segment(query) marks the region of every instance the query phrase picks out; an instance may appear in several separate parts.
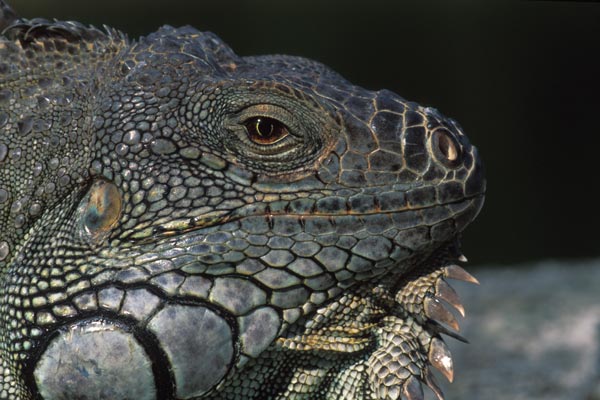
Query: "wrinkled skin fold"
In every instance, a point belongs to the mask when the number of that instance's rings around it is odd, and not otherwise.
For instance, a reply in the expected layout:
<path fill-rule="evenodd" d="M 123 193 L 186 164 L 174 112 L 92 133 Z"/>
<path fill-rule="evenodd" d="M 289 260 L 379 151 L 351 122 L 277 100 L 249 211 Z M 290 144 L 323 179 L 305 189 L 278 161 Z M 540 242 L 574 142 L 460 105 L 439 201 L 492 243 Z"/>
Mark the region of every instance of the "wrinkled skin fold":
<path fill-rule="evenodd" d="M 134 42 L 112 28 L 101 30 L 74 22 L 22 19 L 0 0 L 0 327 L 0 399 L 410 399 L 423 399 L 423 383 L 443 399 L 432 371 L 453 380 L 452 359 L 441 335 L 462 339 L 455 314 L 465 314 L 457 294 L 446 282 L 450 279 L 478 282 L 457 264 L 466 261 L 459 249 L 459 236 L 483 206 L 485 183 L 480 157 L 457 123 L 433 109 L 412 103 L 387 90 L 370 91 L 353 85 L 323 65 L 304 58 L 285 56 L 239 57 L 214 34 L 166 26 Z"/>

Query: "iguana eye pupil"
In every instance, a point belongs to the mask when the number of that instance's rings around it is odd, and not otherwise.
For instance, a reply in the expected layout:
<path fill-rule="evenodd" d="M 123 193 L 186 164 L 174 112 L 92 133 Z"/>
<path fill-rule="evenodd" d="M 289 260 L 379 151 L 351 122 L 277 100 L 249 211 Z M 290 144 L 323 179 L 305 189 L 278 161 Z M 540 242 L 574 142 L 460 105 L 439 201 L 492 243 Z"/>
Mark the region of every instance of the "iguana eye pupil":
<path fill-rule="evenodd" d="M 271 135 L 273 133 L 274 129 L 274 124 L 269 120 L 258 118 L 255 123 L 255 128 L 258 134 L 263 137 L 267 137 Z"/>
<path fill-rule="evenodd" d="M 287 127 L 282 123 L 272 118 L 264 117 L 253 117 L 244 122 L 249 139 L 256 144 L 265 145 L 273 144 L 281 140 L 289 134 Z"/>

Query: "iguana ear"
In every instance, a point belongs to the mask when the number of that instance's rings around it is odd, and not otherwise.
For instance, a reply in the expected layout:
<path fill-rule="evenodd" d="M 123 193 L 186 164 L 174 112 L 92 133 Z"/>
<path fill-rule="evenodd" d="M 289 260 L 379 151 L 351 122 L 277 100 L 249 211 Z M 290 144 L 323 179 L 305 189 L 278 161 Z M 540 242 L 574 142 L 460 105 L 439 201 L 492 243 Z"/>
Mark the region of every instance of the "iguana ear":
<path fill-rule="evenodd" d="M 19 18 L 11 7 L 6 4 L 4 0 L 0 0 L 0 35 L 4 30 L 4 29 L 10 25 Z"/>
<path fill-rule="evenodd" d="M 91 187 L 80 203 L 77 212 L 77 217 L 80 237 L 92 245 L 97 245 L 108 237 L 120 218 L 122 209 L 122 197 L 117 187 L 113 183 L 102 180 L 97 180 Z"/>

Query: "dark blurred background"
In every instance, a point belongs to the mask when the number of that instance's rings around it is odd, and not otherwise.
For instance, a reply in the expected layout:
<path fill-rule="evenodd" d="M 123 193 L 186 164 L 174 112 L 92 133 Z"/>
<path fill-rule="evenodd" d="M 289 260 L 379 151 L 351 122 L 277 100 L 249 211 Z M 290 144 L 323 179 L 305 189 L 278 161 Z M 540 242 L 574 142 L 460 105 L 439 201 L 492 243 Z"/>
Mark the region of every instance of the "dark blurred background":
<path fill-rule="evenodd" d="M 598 189 L 600 118 L 600 3 L 527 1 L 517 2 L 416 1 L 280 0 L 227 1 L 145 0 L 8 0 L 22 16 L 70 19 L 97 25 L 107 24 L 125 31 L 133 38 L 149 33 L 164 24 L 179 26 L 187 24 L 217 33 L 240 55 L 282 53 L 306 56 L 324 62 L 358 85 L 373 89 L 388 88 L 408 99 L 437 108 L 460 122 L 474 144 L 480 148 L 487 169 L 488 189 L 486 204 L 479 218 L 465 233 L 463 249 L 474 264 L 503 264 L 550 258 L 587 258 L 600 255 L 600 226 Z"/>

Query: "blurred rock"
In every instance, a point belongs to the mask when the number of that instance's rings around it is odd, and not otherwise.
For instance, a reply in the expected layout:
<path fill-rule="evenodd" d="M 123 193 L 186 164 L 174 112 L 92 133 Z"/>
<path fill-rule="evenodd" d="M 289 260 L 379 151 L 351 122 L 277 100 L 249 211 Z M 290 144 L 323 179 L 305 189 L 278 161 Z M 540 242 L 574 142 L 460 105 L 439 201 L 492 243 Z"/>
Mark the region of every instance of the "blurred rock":
<path fill-rule="evenodd" d="M 471 343 L 467 345 L 448 338 L 447 342 L 454 356 L 455 383 L 443 385 L 447 400 L 536 400 L 600 400 L 600 260 L 589 261 L 559 262 L 550 261 L 531 265 L 469 269 L 481 281 L 481 286 L 453 282 L 466 307 L 467 317 L 461 324 L 461 332 Z"/>

